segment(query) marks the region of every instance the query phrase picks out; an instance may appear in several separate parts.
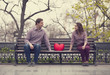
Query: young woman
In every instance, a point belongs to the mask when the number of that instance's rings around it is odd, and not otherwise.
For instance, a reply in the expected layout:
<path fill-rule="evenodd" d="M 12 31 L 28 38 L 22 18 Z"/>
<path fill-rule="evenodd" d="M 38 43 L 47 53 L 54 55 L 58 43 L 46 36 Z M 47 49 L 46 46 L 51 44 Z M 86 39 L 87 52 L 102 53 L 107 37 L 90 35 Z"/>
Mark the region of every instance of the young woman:
<path fill-rule="evenodd" d="M 82 62 L 83 67 L 84 66 L 88 66 L 89 64 L 88 63 L 89 57 L 89 53 L 90 47 L 88 43 L 87 42 L 87 33 L 85 32 L 81 23 L 76 23 L 75 27 L 75 31 L 73 31 L 70 45 L 70 49 L 69 50 L 71 51 L 75 41 L 77 44 L 77 49 L 81 52 Z"/>

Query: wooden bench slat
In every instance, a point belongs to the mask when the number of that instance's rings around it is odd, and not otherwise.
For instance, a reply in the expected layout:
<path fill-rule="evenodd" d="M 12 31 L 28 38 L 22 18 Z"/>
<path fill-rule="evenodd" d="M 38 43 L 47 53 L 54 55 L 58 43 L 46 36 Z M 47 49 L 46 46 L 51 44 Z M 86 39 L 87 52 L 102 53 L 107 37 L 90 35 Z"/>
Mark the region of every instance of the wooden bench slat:
<path fill-rule="evenodd" d="M 41 49 L 45 50 L 49 50 L 48 49 L 47 47 L 41 47 Z M 18 50 L 24 49 L 24 47 L 18 47 Z M 69 50 L 69 47 L 65 47 L 64 50 Z M 75 47 L 73 47 L 73 50 L 77 50 L 77 48 Z M 54 47 L 50 48 L 53 50 L 54 50 Z M 90 48 L 92 50 L 95 48 Z"/>
<path fill-rule="evenodd" d="M 50 38 L 49 41 L 52 42 L 70 42 L 72 40 L 69 38 Z M 19 42 L 24 41 L 24 38 L 22 38 L 20 39 L 19 37 L 17 41 Z M 88 38 L 88 41 L 94 41 L 94 39 L 92 38 Z"/>
<path fill-rule="evenodd" d="M 24 44 L 19 44 L 16 46 L 20 47 L 24 47 Z M 64 44 L 65 47 L 70 47 L 70 44 Z M 43 44 L 42 43 L 41 47 L 45 47 L 47 45 Z M 90 47 L 93 47 L 94 45 L 95 44 L 90 44 Z M 51 44 L 51 47 L 54 47 L 54 44 Z M 72 46 L 75 47 L 76 47 L 76 45 Z"/>
<path fill-rule="evenodd" d="M 72 38 L 49 38 L 49 40 L 57 40 L 61 39 L 62 40 L 67 40 Z M 26 38 L 19 38 L 16 40 L 24 40 Z M 88 38 L 88 40 L 96 40 L 93 38 Z"/>
<path fill-rule="evenodd" d="M 61 43 L 57 42 L 50 42 L 51 45 L 54 45 L 55 43 L 67 45 L 70 45 L 70 42 L 59 42 Z M 22 42 L 18 42 L 17 45 L 24 45 L 26 43 Z M 91 45 L 94 45 L 94 42 L 87 42 Z M 42 45 L 46 44 L 44 43 L 40 44 Z M 75 44 L 74 43 L 74 45 L 75 45 Z"/>
<path fill-rule="evenodd" d="M 70 51 L 66 50 L 62 51 L 57 51 L 53 50 L 51 51 L 43 50 L 39 51 L 42 52 L 46 52 L 51 53 L 52 52 L 61 53 L 59 52 L 63 53 L 64 51 L 64 53 L 69 52 L 71 53 L 74 52 L 72 53 L 76 52 L 80 52 L 78 50 Z M 16 52 L 24 52 L 24 50 L 16 50 Z M 91 50 L 90 50 L 90 52 L 95 52 Z M 33 52 L 32 50 L 31 52 Z"/>

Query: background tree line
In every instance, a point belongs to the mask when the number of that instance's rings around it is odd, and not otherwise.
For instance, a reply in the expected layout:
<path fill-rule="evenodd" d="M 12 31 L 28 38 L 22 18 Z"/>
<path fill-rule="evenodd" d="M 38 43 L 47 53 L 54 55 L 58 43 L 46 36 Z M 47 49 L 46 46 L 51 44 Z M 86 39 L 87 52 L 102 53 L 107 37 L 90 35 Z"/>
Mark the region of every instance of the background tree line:
<path fill-rule="evenodd" d="M 76 22 L 81 22 L 84 26 L 84 27 L 88 34 L 88 37 L 92 37 L 97 39 L 97 41 L 101 41 L 105 42 L 110 41 L 110 4 L 110 0 L 79 0 L 78 2 L 72 5 L 70 9 L 65 10 L 67 11 L 62 11 L 65 13 L 60 13 L 60 15 L 57 15 L 57 12 L 52 15 L 56 15 L 55 17 L 51 17 L 50 20 L 50 22 L 43 27 L 48 33 L 49 37 L 52 38 L 71 38 L 72 31 L 74 30 L 74 26 Z M 49 13 L 56 9 L 58 9 L 62 7 L 63 6 L 57 7 L 55 4 L 57 3 L 51 3 L 51 1 L 50 0 L 46 0 L 44 3 L 42 0 L 32 1 L 34 0 L 19 0 L 15 2 L 8 0 L 10 1 L 4 0 L 0 0 L 0 4 L 1 3 L 5 4 L 3 8 L 0 8 L 0 12 L 5 14 L 2 14 L 8 17 L 7 18 L 11 16 L 12 21 L 7 21 L 5 18 L 1 17 L 1 21 L 3 21 L 4 22 L 0 24 L 0 41 L 7 42 L 14 42 L 15 35 L 19 35 L 16 37 L 25 37 L 25 36 L 29 29 L 33 27 L 36 19 L 33 19 L 33 17 L 40 13 Z M 29 12 L 25 10 L 28 8 L 29 4 L 28 4 L 29 2 L 33 3 L 35 6 L 35 10 L 34 8 L 35 12 L 32 12 L 29 14 L 26 13 Z M 43 9 L 39 8 L 39 6 L 40 3 L 46 7 Z M 67 1 L 62 0 L 62 4 L 60 5 L 62 5 Z M 38 6 L 38 9 L 36 9 L 37 8 Z M 20 13 L 17 12 L 19 11 Z M 15 17 L 18 16 L 20 17 Z M 0 15 L 2 15 L 1 13 Z"/>

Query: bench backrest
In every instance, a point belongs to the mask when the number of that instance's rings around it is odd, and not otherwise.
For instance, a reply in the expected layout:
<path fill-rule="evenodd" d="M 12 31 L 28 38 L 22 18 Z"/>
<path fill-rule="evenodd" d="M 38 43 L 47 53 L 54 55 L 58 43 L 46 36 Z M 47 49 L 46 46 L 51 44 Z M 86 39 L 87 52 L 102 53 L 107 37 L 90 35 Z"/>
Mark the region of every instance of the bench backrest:
<path fill-rule="evenodd" d="M 69 50 L 70 44 L 71 39 L 69 38 L 51 38 L 49 39 L 51 46 L 52 50 L 54 50 L 54 45 L 55 43 L 64 44 L 65 45 L 64 50 Z M 16 47 L 17 45 L 16 50 L 24 50 L 24 46 L 25 42 L 24 44 L 24 38 L 18 38 L 17 41 Z M 94 50 L 94 38 L 88 38 L 88 42 L 90 45 L 90 49 L 93 50 Z M 48 50 L 46 46 L 44 40 L 41 45 L 41 50 Z M 74 44 L 74 46 L 72 50 L 77 50 L 76 44 Z"/>

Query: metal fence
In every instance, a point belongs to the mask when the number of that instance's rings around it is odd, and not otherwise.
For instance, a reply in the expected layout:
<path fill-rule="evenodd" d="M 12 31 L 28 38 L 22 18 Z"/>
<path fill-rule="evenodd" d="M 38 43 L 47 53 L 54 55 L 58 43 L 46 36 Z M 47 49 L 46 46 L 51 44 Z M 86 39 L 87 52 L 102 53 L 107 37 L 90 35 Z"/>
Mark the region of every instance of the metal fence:
<path fill-rule="evenodd" d="M 96 43 L 96 48 L 97 52 L 96 63 L 99 64 L 110 64 L 110 43 L 105 42 L 104 44 L 104 42 L 102 43 L 103 42 L 98 43 L 100 42 Z M 15 61 L 14 50 L 14 44 L 16 43 L 0 43 L 0 64 L 5 63 L 12 63 L 12 65 Z M 60 61 L 59 56 L 60 55 L 56 53 L 56 54 L 43 53 L 39 55 L 39 59 L 38 62 L 40 63 L 44 63 L 44 64 L 48 63 L 46 64 L 50 63 L 48 64 L 53 63 L 59 63 Z M 69 53 L 69 54 L 67 53 L 62 55 L 62 59 L 63 63 L 68 63 L 72 64 L 77 63 L 81 63 L 81 58 L 80 54 L 73 54 Z M 26 63 L 26 59 L 25 55 L 21 53 L 21 54 L 18 55 L 18 63 Z M 91 55 L 90 53 L 89 63 L 92 63 L 93 62 L 93 58 L 94 58 L 92 53 Z M 31 54 L 31 57 L 33 61 L 33 56 L 35 55 Z"/>
<path fill-rule="evenodd" d="M 96 62 L 99 64 L 110 64 L 110 42 L 99 42 L 97 43 L 96 43 L 97 57 Z"/>

